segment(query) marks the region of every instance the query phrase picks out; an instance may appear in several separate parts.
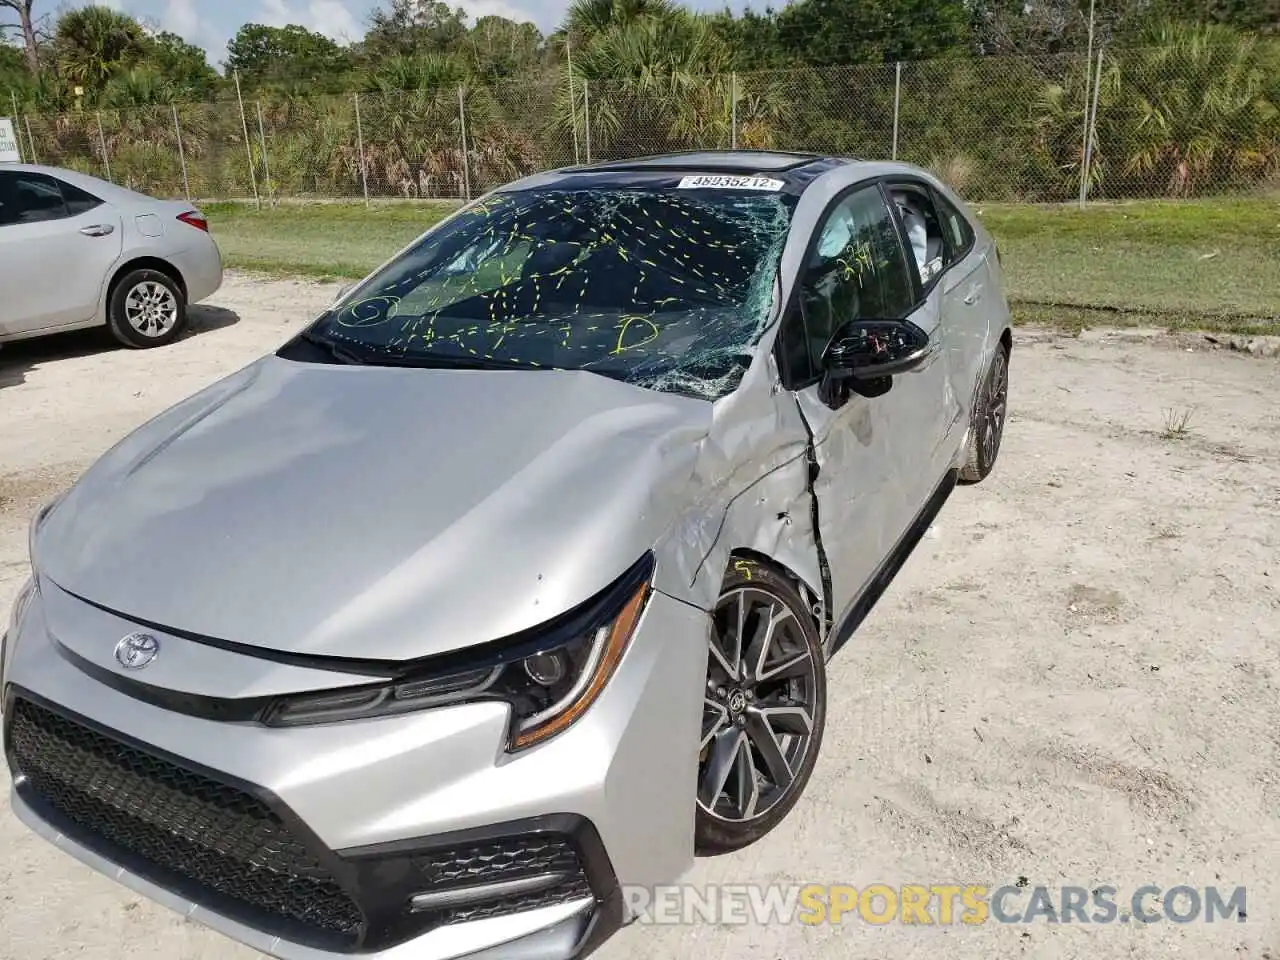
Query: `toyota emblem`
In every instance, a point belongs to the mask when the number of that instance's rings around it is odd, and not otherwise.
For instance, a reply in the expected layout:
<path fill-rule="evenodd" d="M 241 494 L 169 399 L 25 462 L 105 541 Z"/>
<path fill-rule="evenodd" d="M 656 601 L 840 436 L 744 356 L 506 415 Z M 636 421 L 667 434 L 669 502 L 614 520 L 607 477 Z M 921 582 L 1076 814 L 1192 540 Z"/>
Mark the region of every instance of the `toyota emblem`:
<path fill-rule="evenodd" d="M 158 640 L 154 636 L 144 633 L 131 633 L 120 640 L 117 644 L 114 652 L 116 660 L 126 669 L 133 670 L 144 668 L 150 664 L 158 654 L 159 646 Z"/>

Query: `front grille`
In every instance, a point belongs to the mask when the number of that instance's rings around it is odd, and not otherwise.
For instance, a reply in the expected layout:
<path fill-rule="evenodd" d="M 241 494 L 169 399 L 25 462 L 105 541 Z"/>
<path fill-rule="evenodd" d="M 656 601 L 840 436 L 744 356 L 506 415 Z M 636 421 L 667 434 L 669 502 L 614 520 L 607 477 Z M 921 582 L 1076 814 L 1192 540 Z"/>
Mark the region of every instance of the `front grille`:
<path fill-rule="evenodd" d="M 284 921 L 349 945 L 358 941 L 365 920 L 359 908 L 297 835 L 261 800 L 244 791 L 192 771 L 104 735 L 30 701 L 17 698 L 8 719 L 10 757 L 15 774 L 26 778 L 23 786 L 77 827 L 78 839 L 116 862 L 142 861 L 137 873 L 157 872 L 184 879 L 195 900 L 208 893 L 231 901 L 229 912 L 260 928 Z"/>
<path fill-rule="evenodd" d="M 486 903 L 452 908 L 438 913 L 437 922 L 449 924 L 458 923 L 564 903 L 593 896 L 576 846 L 570 837 L 560 834 L 532 834 L 524 836 L 507 837 L 470 845 L 440 850 L 414 857 L 413 866 L 420 879 L 422 891 L 445 889 L 523 879 L 548 874 L 560 874 L 565 877 L 559 884 L 546 890 Z"/>

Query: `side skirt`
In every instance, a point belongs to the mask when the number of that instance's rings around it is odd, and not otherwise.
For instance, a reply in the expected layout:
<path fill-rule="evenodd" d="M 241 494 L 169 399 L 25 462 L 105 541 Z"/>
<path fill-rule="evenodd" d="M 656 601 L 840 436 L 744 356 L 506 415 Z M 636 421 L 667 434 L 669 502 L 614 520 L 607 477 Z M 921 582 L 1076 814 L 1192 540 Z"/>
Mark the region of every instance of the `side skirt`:
<path fill-rule="evenodd" d="M 958 470 L 954 469 L 948 471 L 921 511 L 912 522 L 829 636 L 827 646 L 827 660 L 831 659 L 850 639 L 884 593 L 928 529 L 953 491 L 958 479 Z"/>

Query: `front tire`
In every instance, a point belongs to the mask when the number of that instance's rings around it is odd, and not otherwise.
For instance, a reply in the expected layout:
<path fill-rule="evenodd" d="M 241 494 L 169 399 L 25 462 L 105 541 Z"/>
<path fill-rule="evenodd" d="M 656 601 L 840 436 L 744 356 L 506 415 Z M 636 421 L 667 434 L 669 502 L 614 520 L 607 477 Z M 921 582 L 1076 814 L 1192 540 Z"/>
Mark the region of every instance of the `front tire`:
<path fill-rule="evenodd" d="M 698 778 L 695 848 L 700 856 L 724 853 L 747 847 L 775 828 L 797 803 L 812 774 L 821 744 L 825 720 L 826 692 L 825 661 L 817 628 L 800 593 L 789 579 L 765 565 L 741 560 L 727 576 L 711 622 Z"/>
<path fill-rule="evenodd" d="M 152 269 L 139 269 L 130 272 L 120 279 L 114 287 L 108 303 L 108 328 L 116 340 L 125 346 L 138 349 L 162 346 L 175 340 L 185 327 L 187 318 L 186 298 L 178 284 L 166 274 Z"/>

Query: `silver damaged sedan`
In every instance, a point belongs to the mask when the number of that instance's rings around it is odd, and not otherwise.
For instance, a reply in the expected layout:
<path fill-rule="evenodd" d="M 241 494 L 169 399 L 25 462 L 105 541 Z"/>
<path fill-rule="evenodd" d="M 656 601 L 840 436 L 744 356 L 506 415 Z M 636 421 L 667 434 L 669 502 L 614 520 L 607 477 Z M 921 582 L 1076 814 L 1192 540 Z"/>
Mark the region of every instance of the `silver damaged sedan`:
<path fill-rule="evenodd" d="M 551 171 L 491 192 L 425 234 L 344 295 L 286 345 L 159 416 L 109 451 L 31 525 L 32 578 L 13 611 L 3 662 L 4 741 L 17 816 L 55 845 L 127 886 L 263 952 L 284 958 L 568 958 L 587 954 L 634 916 L 644 889 L 678 879 L 698 854 L 733 851 L 764 837 L 801 799 L 824 737 L 828 661 L 849 640 L 957 483 L 981 481 L 994 467 L 1005 419 L 1011 323 L 994 241 L 946 186 L 911 165 L 737 151 L 668 156 Z"/>

